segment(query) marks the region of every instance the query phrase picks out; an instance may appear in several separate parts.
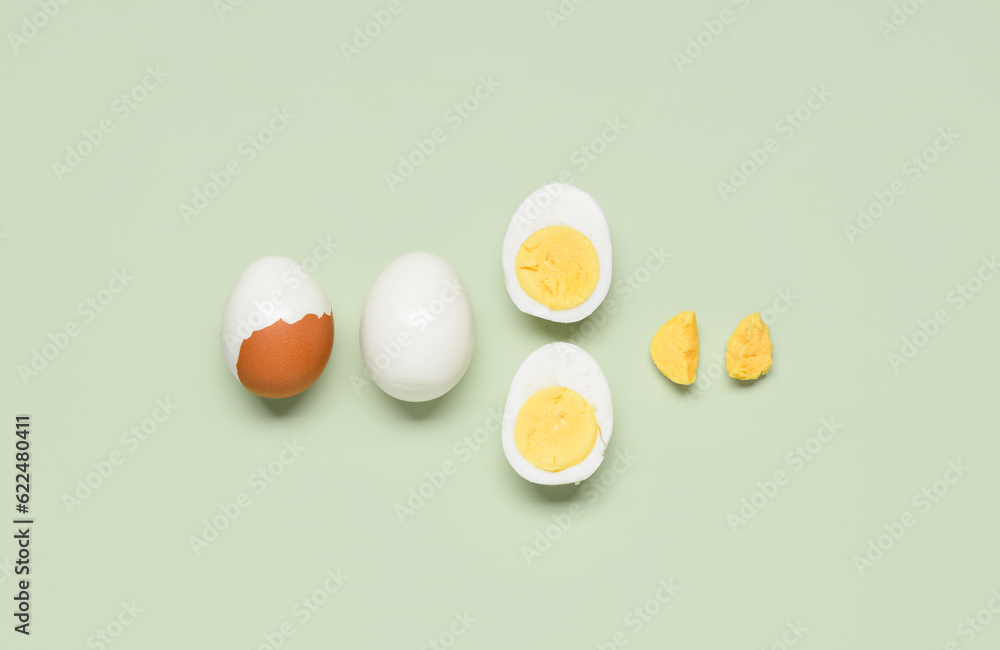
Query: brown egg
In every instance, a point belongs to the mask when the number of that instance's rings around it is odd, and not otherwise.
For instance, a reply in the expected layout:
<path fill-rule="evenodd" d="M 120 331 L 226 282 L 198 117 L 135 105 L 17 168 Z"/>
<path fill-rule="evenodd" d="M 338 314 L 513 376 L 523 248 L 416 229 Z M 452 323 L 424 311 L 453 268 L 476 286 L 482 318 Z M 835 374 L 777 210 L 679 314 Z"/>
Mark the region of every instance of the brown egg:
<path fill-rule="evenodd" d="M 330 357 L 334 336 L 334 324 L 331 307 L 318 283 L 293 260 L 274 256 L 258 259 L 247 268 L 234 285 L 224 312 L 222 328 L 222 340 L 224 357 L 232 372 L 247 390 L 266 398 L 285 398 L 301 393 L 314 383 L 322 373 Z"/>

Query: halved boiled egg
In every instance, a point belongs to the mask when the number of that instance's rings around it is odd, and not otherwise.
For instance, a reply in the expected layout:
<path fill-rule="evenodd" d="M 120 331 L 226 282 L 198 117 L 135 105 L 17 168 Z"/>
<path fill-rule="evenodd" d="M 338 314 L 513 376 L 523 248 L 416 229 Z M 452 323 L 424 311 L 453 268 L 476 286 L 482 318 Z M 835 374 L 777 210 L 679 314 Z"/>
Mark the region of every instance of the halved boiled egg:
<path fill-rule="evenodd" d="M 247 390 L 266 398 L 284 398 L 300 393 L 313 384 L 323 371 L 331 354 L 334 335 L 332 308 L 318 282 L 295 261 L 278 255 L 261 258 L 250 264 L 235 283 L 224 310 L 221 331 L 223 355 L 230 370 Z"/>
<path fill-rule="evenodd" d="M 522 312 L 552 321 L 564 323 L 578 322 L 593 313 L 607 295 L 611 285 L 612 253 L 609 227 L 601 208 L 589 194 L 571 185 L 555 182 L 536 190 L 518 208 L 510 222 L 502 249 L 502 264 L 506 288 L 513 302 Z"/>
<path fill-rule="evenodd" d="M 581 482 L 591 476 L 601 464 L 612 433 L 613 413 L 611 393 L 606 379 L 597 362 L 583 349 L 570 343 L 558 342 L 541 346 L 525 360 L 513 379 L 502 419 L 501 434 L 504 452 L 513 469 L 526 480 L 543 485 L 557 485 Z"/>

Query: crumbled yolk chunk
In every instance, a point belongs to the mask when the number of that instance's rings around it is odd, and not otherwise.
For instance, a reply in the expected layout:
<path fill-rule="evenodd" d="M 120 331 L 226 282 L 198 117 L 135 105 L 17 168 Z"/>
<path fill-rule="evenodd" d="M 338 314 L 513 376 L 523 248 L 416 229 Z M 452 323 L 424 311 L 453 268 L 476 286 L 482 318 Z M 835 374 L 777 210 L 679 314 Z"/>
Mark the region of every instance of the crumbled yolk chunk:
<path fill-rule="evenodd" d="M 575 466 L 587 458 L 594 447 L 600 431 L 593 408 L 585 398 L 573 390 L 559 386 L 550 386 L 536 392 L 523 403 L 515 421 L 514 435 L 515 443 L 520 454 L 534 466 L 545 471 L 556 472 Z"/>
<path fill-rule="evenodd" d="M 599 276 L 599 261 L 597 253 L 591 241 L 577 230 L 566 226 L 551 226 L 537 231 L 527 238 L 516 255 L 516 276 L 521 287 L 530 298 L 554 310 L 563 310 L 575 307 L 585 302 L 596 288 Z"/>
<path fill-rule="evenodd" d="M 742 320 L 730 338 L 727 347 L 726 363 L 728 372 L 731 377 L 742 380 L 748 380 L 757 379 L 768 371 L 772 364 L 772 346 L 769 334 L 769 328 L 762 320 L 759 313 L 754 313 Z"/>
<path fill-rule="evenodd" d="M 670 380 L 680 385 L 689 385 L 695 382 L 699 351 L 698 331 L 695 314 L 691 311 L 684 311 L 670 319 L 655 333 L 650 348 L 651 356 L 657 368 Z"/>

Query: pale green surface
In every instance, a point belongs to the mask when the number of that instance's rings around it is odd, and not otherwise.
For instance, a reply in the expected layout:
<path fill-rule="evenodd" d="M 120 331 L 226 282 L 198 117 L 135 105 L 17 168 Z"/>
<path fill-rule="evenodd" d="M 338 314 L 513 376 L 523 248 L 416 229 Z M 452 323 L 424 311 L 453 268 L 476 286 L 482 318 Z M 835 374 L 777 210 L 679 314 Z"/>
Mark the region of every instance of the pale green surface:
<path fill-rule="evenodd" d="M 622 631 L 630 648 L 762 648 L 779 641 L 788 621 L 807 626 L 800 648 L 943 648 L 950 639 L 967 647 L 956 626 L 985 606 L 1000 581 L 1000 463 L 995 414 L 1000 281 L 990 282 L 959 312 L 947 293 L 978 270 L 980 256 L 1000 253 L 997 3 L 929 2 L 886 42 L 875 23 L 892 12 L 892 2 L 705 4 L 587 2 L 553 32 L 544 13 L 557 3 L 409 2 L 363 53 L 348 64 L 338 45 L 383 6 L 248 1 L 220 21 L 210 1 L 165 3 L 71 2 L 18 53 L 2 48 L 0 278 L 5 319 L 0 387 L 5 422 L 21 411 L 34 414 L 34 635 L 21 646 L 80 648 L 132 598 L 146 610 L 113 648 L 256 648 L 287 619 L 299 630 L 284 648 L 418 648 L 466 609 L 477 619 L 455 648 L 592 648 Z M 628 450 L 638 460 L 596 501 L 584 490 L 538 488 L 517 478 L 503 457 L 498 434 L 464 463 L 451 448 L 503 405 L 513 372 L 535 347 L 578 331 L 527 317 L 514 308 L 503 287 L 498 253 L 510 216 L 523 197 L 565 170 L 602 204 L 612 228 L 616 283 L 644 266 L 651 244 L 674 256 L 637 291 L 611 290 L 618 309 L 582 343 L 601 364 L 614 392 L 616 419 L 609 455 Z M 368 285 L 389 260 L 414 248 L 435 252 L 453 263 L 469 287 L 479 326 L 472 368 L 454 391 L 433 405 L 405 407 L 370 386 L 356 394 L 350 377 L 361 372 L 357 322 Z M 240 388 L 223 363 L 217 334 L 222 308 L 235 278 L 250 261 L 267 253 L 306 258 L 324 236 L 341 245 L 316 273 L 334 307 L 337 331 L 332 360 L 320 382 L 289 405 L 271 406 Z M 648 357 L 649 340 L 664 320 L 684 309 L 698 313 L 704 378 L 738 322 L 788 288 L 800 298 L 772 326 L 775 368 L 755 386 L 722 379 L 684 391 L 664 380 Z M 177 210 L 278 107 L 288 107 L 296 119 L 203 213 L 186 224 Z M 859 576 L 852 559 L 893 520 L 957 458 L 973 468 L 875 567 Z M 948 125 L 962 138 L 852 246 L 842 227 Z M 736 536 L 725 518 L 831 415 L 844 429 Z M 294 440 L 307 450 L 199 557 L 187 543 L 220 503 L 251 489 L 246 477 Z M 163 397 L 181 408 L 71 515 L 61 500 Z M 123 266 L 136 278 L 39 376 L 24 385 L 16 370 L 77 312 Z M 437 126 L 448 138 L 412 178 L 390 193 L 382 174 Z M 781 147 L 742 190 L 722 202 L 714 184 L 772 135 Z M 77 170 L 58 182 L 50 164 L 105 116 L 117 127 Z M 952 318 L 914 359 L 894 372 L 886 355 L 939 307 Z M 671 56 L 727 5 L 737 21 L 681 73 Z M 290 610 L 337 566 L 352 578 L 312 620 L 300 625 Z M 459 471 L 403 525 L 392 507 L 449 459 Z M 823 83 L 835 96 L 789 141 L 774 124 Z M 541 558 L 528 567 L 520 548 L 575 503 L 584 511 Z M 654 593 L 661 578 L 683 586 L 673 602 L 634 635 L 624 616 Z M 170 76 L 121 122 L 110 104 L 158 63 Z M 480 74 L 502 84 L 460 128 L 452 131 L 442 112 L 476 88 Z M 617 116 L 628 128 L 585 172 L 569 158 Z M 3 513 L 11 512 L 11 435 L 0 444 Z M 14 30 L 38 5 L 19 0 L 0 9 L 1 30 Z M 1000 645 L 1000 622 L 974 637 L 976 649 Z M 13 542 L 4 531 L 0 560 L 13 554 Z M 5 609 L 12 580 L 0 571 Z"/>

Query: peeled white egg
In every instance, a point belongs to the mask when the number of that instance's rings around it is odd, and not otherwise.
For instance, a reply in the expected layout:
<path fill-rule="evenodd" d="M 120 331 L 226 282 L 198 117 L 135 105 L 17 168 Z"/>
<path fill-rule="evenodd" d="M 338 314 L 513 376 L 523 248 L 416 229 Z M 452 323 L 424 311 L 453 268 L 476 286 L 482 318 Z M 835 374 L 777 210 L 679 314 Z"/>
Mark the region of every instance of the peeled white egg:
<path fill-rule="evenodd" d="M 412 252 L 403 255 L 390 263 L 375 280 L 369 291 L 362 312 L 360 326 L 360 345 L 363 360 L 371 378 L 387 394 L 402 401 L 421 402 L 439 398 L 453 388 L 463 376 L 471 362 L 475 341 L 475 318 L 465 285 L 451 265 L 436 255 L 426 252 Z"/>
<path fill-rule="evenodd" d="M 520 205 L 511 220 L 503 245 L 502 264 L 506 288 L 513 302 L 522 312 L 552 321 L 564 323 L 578 322 L 593 313 L 606 297 L 611 285 L 612 269 L 612 248 L 608 223 L 600 206 L 588 193 L 566 183 L 554 183 L 536 190 Z M 593 247 L 599 267 L 595 278 L 589 279 L 594 286 L 592 292 L 579 304 L 555 308 L 529 295 L 518 276 L 519 269 L 518 255 L 527 240 L 541 230 L 554 227 L 571 228 L 584 236 Z M 568 274 L 570 280 L 579 273 L 577 261 L 550 256 L 546 258 L 558 267 L 545 281 L 548 294 L 566 293 L 567 284 L 558 273 Z M 544 257 L 544 251 L 538 251 Z"/>
<path fill-rule="evenodd" d="M 520 476 L 534 483 L 544 485 L 557 485 L 581 482 L 591 476 L 601 464 L 612 434 L 613 410 L 610 388 L 604 375 L 596 361 L 583 349 L 570 343 L 556 342 L 539 347 L 522 364 L 513 379 L 506 403 L 501 426 L 502 445 L 509 463 Z M 518 446 L 515 433 L 517 420 L 526 406 L 539 392 L 552 387 L 561 387 L 577 393 L 591 408 L 598 428 L 598 432 L 592 448 L 579 462 L 559 471 L 549 471 L 538 466 L 524 456 Z M 558 437 L 560 420 L 550 433 Z M 550 435 L 548 431 L 541 431 L 537 435 Z"/>

